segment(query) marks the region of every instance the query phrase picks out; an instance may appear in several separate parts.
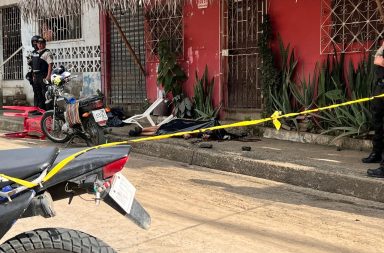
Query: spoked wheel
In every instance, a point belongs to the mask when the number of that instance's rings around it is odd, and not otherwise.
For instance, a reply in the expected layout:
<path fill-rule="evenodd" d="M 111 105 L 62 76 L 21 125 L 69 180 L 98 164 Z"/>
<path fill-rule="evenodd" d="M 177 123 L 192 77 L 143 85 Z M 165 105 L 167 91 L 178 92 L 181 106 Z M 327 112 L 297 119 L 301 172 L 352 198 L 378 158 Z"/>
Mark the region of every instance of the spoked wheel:
<path fill-rule="evenodd" d="M 53 119 L 54 111 L 52 110 L 48 111 L 46 111 L 43 116 L 41 122 L 41 128 L 44 133 L 47 137 L 49 139 L 54 142 L 59 143 L 64 143 L 70 140 L 70 136 L 62 132 L 62 127 L 65 123 L 65 119 L 57 115 L 55 116 L 55 120 L 53 123 Z"/>
<path fill-rule="evenodd" d="M 88 118 L 85 123 L 85 130 L 89 136 L 86 141 L 88 146 L 92 146 L 104 144 L 106 143 L 106 137 L 105 139 L 104 129 L 97 124 L 93 118 Z"/>
<path fill-rule="evenodd" d="M 31 231 L 20 234 L 12 238 L 0 245 L 0 253 L 75 253 L 115 253 L 116 251 L 106 244 L 97 238 L 85 233 L 79 231 L 59 228 L 45 228 Z"/>

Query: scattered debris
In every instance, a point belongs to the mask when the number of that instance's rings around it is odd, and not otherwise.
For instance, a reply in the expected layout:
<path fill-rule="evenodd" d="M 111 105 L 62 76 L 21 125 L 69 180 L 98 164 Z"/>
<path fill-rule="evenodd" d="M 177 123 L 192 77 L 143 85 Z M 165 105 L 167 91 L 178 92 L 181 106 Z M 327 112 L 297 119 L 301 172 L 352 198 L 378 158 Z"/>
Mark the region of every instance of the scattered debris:
<path fill-rule="evenodd" d="M 199 144 L 199 148 L 205 148 L 210 149 L 214 146 L 210 143 L 204 142 Z"/>

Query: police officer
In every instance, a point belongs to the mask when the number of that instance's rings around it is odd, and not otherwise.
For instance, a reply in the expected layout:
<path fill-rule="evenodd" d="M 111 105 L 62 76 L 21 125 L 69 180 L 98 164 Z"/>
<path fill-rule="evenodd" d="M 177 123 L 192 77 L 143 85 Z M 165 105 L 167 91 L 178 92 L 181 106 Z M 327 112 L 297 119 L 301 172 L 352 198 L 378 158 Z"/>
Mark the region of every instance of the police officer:
<path fill-rule="evenodd" d="M 33 81 L 34 85 L 36 85 L 37 97 L 37 106 L 42 109 L 46 111 L 45 98 L 45 94 L 47 85 L 44 80 L 49 80 L 51 75 L 53 63 L 53 56 L 50 50 L 46 48 L 46 40 L 43 38 L 38 38 L 37 42 L 37 46 L 38 50 L 32 54 L 32 59 Z"/>
<path fill-rule="evenodd" d="M 38 48 L 37 47 L 37 40 L 42 37 L 38 36 L 40 35 L 36 35 L 31 38 L 31 43 L 34 50 L 33 50 L 31 54 L 27 56 L 27 60 L 29 67 L 30 65 L 28 73 L 26 74 L 26 78 L 29 82 L 33 89 L 34 95 L 34 106 L 38 106 L 38 99 L 37 95 L 38 93 L 37 88 L 38 86 L 34 84 L 33 79 L 32 60 L 32 55 L 36 53 L 37 53 Z"/>
<path fill-rule="evenodd" d="M 380 167 L 376 169 L 368 169 L 367 172 L 368 176 L 377 177 L 384 177 L 384 160 L 382 156 L 384 149 L 384 144 L 383 140 L 384 136 L 384 98 L 377 98 L 372 101 L 371 107 L 372 111 L 372 116 L 374 131 L 374 135 L 372 140 L 373 148 L 371 154 L 367 157 L 362 159 L 362 163 L 376 163 L 380 162 Z M 384 94 L 384 41 L 382 45 L 378 50 L 375 55 L 374 63 L 377 77 L 376 85 L 373 96 Z"/>

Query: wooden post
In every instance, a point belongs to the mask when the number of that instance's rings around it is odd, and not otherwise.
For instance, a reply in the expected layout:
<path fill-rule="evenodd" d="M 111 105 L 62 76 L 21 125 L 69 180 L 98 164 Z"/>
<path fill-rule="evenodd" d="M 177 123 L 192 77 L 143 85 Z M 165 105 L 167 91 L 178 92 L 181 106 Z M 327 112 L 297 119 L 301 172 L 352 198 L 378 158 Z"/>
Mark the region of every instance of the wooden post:
<path fill-rule="evenodd" d="M 115 17 L 110 10 L 109 12 L 108 10 L 108 14 L 111 18 L 124 42 L 131 55 L 134 59 L 135 63 L 139 66 L 144 76 L 146 75 L 145 70 L 136 54 L 135 53 L 125 35 L 117 21 Z"/>
<path fill-rule="evenodd" d="M 384 24 L 384 12 L 382 4 L 381 6 L 381 2 L 380 0 L 376 0 L 377 7 L 379 11 L 381 18 L 381 20 Z"/>

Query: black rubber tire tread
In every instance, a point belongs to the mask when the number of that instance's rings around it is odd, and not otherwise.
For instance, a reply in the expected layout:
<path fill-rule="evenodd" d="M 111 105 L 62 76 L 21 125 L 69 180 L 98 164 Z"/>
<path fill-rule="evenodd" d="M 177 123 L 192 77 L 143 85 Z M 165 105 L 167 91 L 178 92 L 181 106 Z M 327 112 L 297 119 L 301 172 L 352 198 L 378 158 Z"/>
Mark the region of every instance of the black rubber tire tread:
<path fill-rule="evenodd" d="M 42 228 L 20 234 L 12 238 L 0 245 L 0 252 L 3 253 L 117 253 L 112 248 L 97 238 L 88 234 L 75 230 L 60 228 Z"/>
<path fill-rule="evenodd" d="M 106 143 L 106 138 L 104 133 L 104 129 L 98 125 L 93 118 L 88 118 L 86 121 L 85 125 L 85 129 L 91 137 L 90 140 L 87 140 L 87 144 L 91 146 L 94 146 L 104 144 Z"/>
<path fill-rule="evenodd" d="M 46 111 L 43 116 L 41 120 L 41 128 L 43 132 L 47 137 L 47 138 L 53 142 L 58 143 L 65 143 L 69 141 L 70 137 L 69 135 L 66 135 L 65 138 L 61 139 L 59 139 L 52 137 L 46 128 L 45 119 L 49 117 L 53 117 L 53 112 L 51 109 L 50 111 Z"/>

